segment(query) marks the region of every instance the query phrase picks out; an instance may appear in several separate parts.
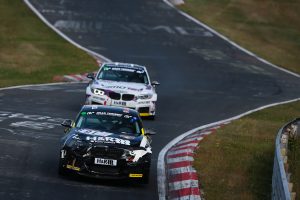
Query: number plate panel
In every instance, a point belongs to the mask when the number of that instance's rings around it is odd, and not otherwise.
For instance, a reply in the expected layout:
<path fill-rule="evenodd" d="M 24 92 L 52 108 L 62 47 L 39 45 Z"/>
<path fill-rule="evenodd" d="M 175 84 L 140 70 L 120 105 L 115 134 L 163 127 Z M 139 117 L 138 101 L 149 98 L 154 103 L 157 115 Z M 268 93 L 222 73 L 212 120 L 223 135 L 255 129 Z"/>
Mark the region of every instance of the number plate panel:
<path fill-rule="evenodd" d="M 117 160 L 109 159 L 99 158 L 95 158 L 95 162 L 93 163 L 100 165 L 113 166 L 117 166 Z"/>

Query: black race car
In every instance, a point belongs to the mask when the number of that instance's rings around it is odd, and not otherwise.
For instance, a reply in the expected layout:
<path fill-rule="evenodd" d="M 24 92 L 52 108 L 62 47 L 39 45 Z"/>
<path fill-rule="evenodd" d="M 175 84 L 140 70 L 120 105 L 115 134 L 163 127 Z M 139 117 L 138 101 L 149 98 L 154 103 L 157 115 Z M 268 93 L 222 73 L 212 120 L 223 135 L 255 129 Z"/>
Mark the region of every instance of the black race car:
<path fill-rule="evenodd" d="M 98 106 L 94 105 L 90 106 L 84 105 L 79 113 L 74 123 L 72 120 L 65 120 L 62 124 L 65 128 L 66 135 L 62 139 L 62 144 L 60 153 L 59 172 L 62 175 L 72 172 L 86 176 L 98 178 L 132 178 L 139 179 L 146 184 L 149 178 L 149 173 L 152 153 L 150 144 L 151 140 L 149 136 L 154 133 L 145 133 L 141 120 L 137 111 L 126 108 L 122 108 L 103 106 Z"/>

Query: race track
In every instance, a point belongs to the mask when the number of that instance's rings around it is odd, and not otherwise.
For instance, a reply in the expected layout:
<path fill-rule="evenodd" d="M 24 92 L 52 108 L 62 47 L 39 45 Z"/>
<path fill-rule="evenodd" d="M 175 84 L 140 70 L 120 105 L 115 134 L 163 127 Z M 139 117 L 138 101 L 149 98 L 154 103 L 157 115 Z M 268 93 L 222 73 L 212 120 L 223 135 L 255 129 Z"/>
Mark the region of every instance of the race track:
<path fill-rule="evenodd" d="M 160 0 L 50 0 L 29 0 L 33 5 L 52 24 L 72 39 L 87 48 L 105 56 L 114 61 L 131 62 L 147 66 L 153 80 L 158 80 L 161 84 L 158 89 L 158 115 L 155 121 L 145 121 L 146 127 L 155 129 L 158 133 L 153 139 L 153 155 L 150 185 L 142 185 L 124 181 L 107 181 L 72 178 L 63 178 L 58 176 L 57 169 L 59 150 L 59 140 L 63 135 L 63 128 L 58 125 L 65 118 L 74 118 L 84 101 L 84 91 L 86 84 L 73 84 L 34 86 L 4 90 L 0 90 L 0 143 L 1 147 L 0 156 L 0 199 L 121 199 L 157 199 L 156 164 L 159 151 L 172 139 L 184 132 L 201 125 L 230 117 L 260 106 L 299 97 L 300 87 L 300 82 L 298 78 L 262 63 L 221 39 L 212 33 L 188 19 L 184 17 Z"/>

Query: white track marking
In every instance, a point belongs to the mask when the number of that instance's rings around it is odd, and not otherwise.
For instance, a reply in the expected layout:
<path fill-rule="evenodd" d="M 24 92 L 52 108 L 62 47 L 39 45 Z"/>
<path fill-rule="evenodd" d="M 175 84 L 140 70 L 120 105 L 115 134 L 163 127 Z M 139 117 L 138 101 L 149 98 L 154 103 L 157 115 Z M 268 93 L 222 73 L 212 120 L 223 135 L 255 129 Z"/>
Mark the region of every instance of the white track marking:
<path fill-rule="evenodd" d="M 198 195 L 186 195 L 188 196 L 183 196 L 176 198 L 172 198 L 169 200 L 201 200 L 200 196 Z"/>
<path fill-rule="evenodd" d="M 59 82 L 57 83 L 53 83 L 37 84 L 30 84 L 26 85 L 12 86 L 8 87 L 0 88 L 0 91 L 5 90 L 16 89 L 20 89 L 28 87 L 33 87 L 48 86 L 62 85 L 73 84 L 78 84 L 78 82 Z"/>
<path fill-rule="evenodd" d="M 168 172 L 173 175 L 185 173 L 197 173 L 196 170 L 189 166 L 188 167 L 184 167 L 174 168 L 169 169 Z"/>
<path fill-rule="evenodd" d="M 192 143 L 188 144 L 180 146 L 176 146 L 176 145 L 172 148 L 173 150 L 185 148 L 193 148 L 199 145 L 197 144 L 199 143 Z"/>
<path fill-rule="evenodd" d="M 178 144 L 178 145 L 189 142 L 198 142 L 202 140 L 203 138 L 204 137 L 197 136 L 196 138 L 196 136 L 193 138 L 187 138 L 183 140 L 176 144 Z"/>
<path fill-rule="evenodd" d="M 194 161 L 194 158 L 191 156 L 180 156 L 182 157 L 171 158 L 167 158 L 167 163 L 169 164 L 181 162 L 186 161 Z"/>
<path fill-rule="evenodd" d="M 106 62 L 111 62 L 111 60 L 106 57 L 88 49 L 82 46 L 74 41 L 70 38 L 55 27 L 35 8 L 29 1 L 30 0 L 24 0 L 25 4 L 41 19 L 44 23 L 58 34 L 63 38 L 78 48 L 81 49 L 91 55 L 100 59 L 101 59 Z"/>
<path fill-rule="evenodd" d="M 193 150 L 191 149 L 183 149 L 183 150 L 169 151 L 167 154 L 168 156 L 173 155 L 185 153 L 188 154 L 189 153 L 193 153 Z"/>
<path fill-rule="evenodd" d="M 185 180 L 183 181 L 179 181 L 170 183 L 169 186 L 170 191 L 178 190 L 188 188 L 198 188 L 198 180 Z"/>

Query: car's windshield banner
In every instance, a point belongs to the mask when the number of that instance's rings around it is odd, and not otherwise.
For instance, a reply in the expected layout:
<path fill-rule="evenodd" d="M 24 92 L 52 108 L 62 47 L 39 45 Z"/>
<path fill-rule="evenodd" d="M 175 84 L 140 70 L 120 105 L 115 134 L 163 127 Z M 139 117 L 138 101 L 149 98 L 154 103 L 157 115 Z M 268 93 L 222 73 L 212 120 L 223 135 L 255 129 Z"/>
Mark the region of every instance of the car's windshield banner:
<path fill-rule="evenodd" d="M 126 113 L 126 114 L 117 113 L 102 111 L 90 111 L 88 112 L 81 112 L 82 117 L 83 116 L 88 115 L 86 116 L 90 115 L 105 116 L 121 117 L 127 118 L 128 119 L 133 117 L 133 116 Z"/>
<path fill-rule="evenodd" d="M 143 73 L 145 72 L 144 69 L 136 67 L 126 66 L 104 66 L 103 69 L 105 71 L 111 70 L 116 71 L 126 71 L 130 72 Z"/>

